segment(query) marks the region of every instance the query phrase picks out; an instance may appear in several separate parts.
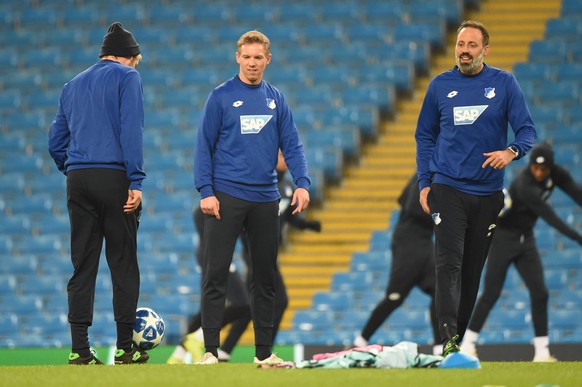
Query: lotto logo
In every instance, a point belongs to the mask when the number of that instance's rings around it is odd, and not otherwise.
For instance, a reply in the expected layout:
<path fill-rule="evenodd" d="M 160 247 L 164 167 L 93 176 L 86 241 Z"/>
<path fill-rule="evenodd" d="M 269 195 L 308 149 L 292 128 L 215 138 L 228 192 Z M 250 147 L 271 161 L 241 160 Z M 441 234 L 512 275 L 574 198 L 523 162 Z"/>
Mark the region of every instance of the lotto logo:
<path fill-rule="evenodd" d="M 475 106 L 454 107 L 454 125 L 468 125 L 473 124 L 482 113 L 487 109 L 488 105 L 479 105 Z"/>
<path fill-rule="evenodd" d="M 240 116 L 241 134 L 256 134 L 260 132 L 263 128 L 270 120 L 272 117 L 272 115 L 243 115 L 245 116 Z"/>

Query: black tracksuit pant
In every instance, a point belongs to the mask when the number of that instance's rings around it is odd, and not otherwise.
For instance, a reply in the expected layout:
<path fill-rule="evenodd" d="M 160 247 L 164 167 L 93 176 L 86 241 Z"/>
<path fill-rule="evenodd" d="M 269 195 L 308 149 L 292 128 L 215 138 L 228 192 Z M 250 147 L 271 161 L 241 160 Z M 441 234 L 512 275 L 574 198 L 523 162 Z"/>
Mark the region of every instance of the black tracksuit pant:
<path fill-rule="evenodd" d="M 250 291 L 251 315 L 254 323 L 255 345 L 272 347 L 273 340 L 274 301 L 279 229 L 278 201 L 258 203 L 241 200 L 220 192 L 214 192 L 220 203 L 221 221 L 212 216 L 205 216 L 203 247 L 204 253 L 203 284 L 201 305 L 203 334 L 206 347 L 220 347 L 220 331 L 223 321 L 228 273 L 238 236 L 245 228 L 249 241 L 251 264 L 248 269 L 251 274 L 249 287 Z"/>
<path fill-rule="evenodd" d="M 457 342 L 461 342 L 469 322 L 475 303 L 479 288 L 481 274 L 494 234 L 498 215 L 503 206 L 503 195 L 501 191 L 488 196 L 479 196 L 466 194 L 446 185 L 433 184 L 429 193 L 428 202 L 433 217 L 436 243 L 436 309 L 441 337 L 445 340 L 458 334 L 459 338 Z"/>
<path fill-rule="evenodd" d="M 100 257 L 104 239 L 106 258 L 111 274 L 113 289 L 113 310 L 117 327 L 117 348 L 131 349 L 132 332 L 139 295 L 140 276 L 137 258 L 137 231 L 141 209 L 131 214 L 125 214 L 123 209 L 128 197 L 129 182 L 125 171 L 110 169 L 84 169 L 67 172 L 67 204 L 71 228 L 71 258 L 74 270 L 67 287 L 69 309 L 68 318 L 71 328 L 73 351 L 89 349 L 87 329 L 92 324 L 95 289 Z"/>
<path fill-rule="evenodd" d="M 529 291 L 531 302 L 531 310 L 535 336 L 548 336 L 548 311 L 547 307 L 549 296 L 548 290 L 545 284 L 542 262 L 537 248 L 533 231 L 524 235 L 518 230 L 500 228 L 496 233 L 487 262 L 483 291 L 477 303 L 468 328 L 475 332 L 480 332 L 491 310 L 499 298 L 510 265 L 514 264 Z"/>

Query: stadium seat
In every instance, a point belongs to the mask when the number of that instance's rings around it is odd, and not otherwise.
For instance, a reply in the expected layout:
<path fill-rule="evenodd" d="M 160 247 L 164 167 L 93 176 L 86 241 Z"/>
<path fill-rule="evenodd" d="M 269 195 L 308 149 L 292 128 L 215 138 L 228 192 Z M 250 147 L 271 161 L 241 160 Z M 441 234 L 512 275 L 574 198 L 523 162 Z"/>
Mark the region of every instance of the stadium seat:
<path fill-rule="evenodd" d="M 549 39 L 535 40 L 531 42 L 528 58 L 530 63 L 551 63 L 555 64 L 560 63 L 566 59 L 566 43 L 563 39 L 555 39 Z"/>
<path fill-rule="evenodd" d="M 342 150 L 344 156 L 354 158 L 359 156 L 360 150 L 360 133 L 357 128 L 348 126 L 343 127 L 336 127 L 324 128 L 320 130 L 309 130 L 304 133 L 301 133 L 301 138 L 305 146 L 318 148 L 331 146 L 336 147 Z"/>
<path fill-rule="evenodd" d="M 373 273 L 381 272 L 385 272 L 389 270 L 391 266 L 392 258 L 390 250 L 375 250 L 367 252 L 355 252 L 352 256 L 350 263 L 350 267 L 351 271 L 363 271 L 361 272 L 369 271 Z"/>
<path fill-rule="evenodd" d="M 318 311 L 326 311 L 339 312 L 352 309 L 353 305 L 353 301 L 351 298 L 349 293 L 341 292 L 337 292 L 321 291 L 314 294 L 312 300 L 312 309 Z"/>
<path fill-rule="evenodd" d="M 582 17 L 578 15 L 574 15 L 570 16 L 565 16 L 558 18 L 547 19 L 545 33 L 545 39 L 566 39 L 575 41 L 579 39 L 580 34 L 582 34 Z"/>
<path fill-rule="evenodd" d="M 373 278 L 372 273 L 368 272 L 337 272 L 333 274 L 331 288 L 332 291 L 342 291 L 346 292 L 350 291 L 359 292 L 363 292 L 369 289 L 372 284 Z"/>
<path fill-rule="evenodd" d="M 329 181 L 339 181 L 343 174 L 343 157 L 341 149 L 330 146 L 323 148 L 311 148 L 305 149 L 306 157 L 308 165 L 316 167 L 322 170 L 325 178 Z"/>

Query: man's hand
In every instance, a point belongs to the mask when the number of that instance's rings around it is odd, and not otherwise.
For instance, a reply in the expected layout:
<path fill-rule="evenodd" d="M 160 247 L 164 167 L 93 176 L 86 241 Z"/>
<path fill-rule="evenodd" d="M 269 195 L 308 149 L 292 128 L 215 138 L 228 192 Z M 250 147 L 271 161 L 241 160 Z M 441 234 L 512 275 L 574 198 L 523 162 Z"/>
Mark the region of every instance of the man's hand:
<path fill-rule="evenodd" d="M 430 209 L 428 203 L 428 195 L 430 191 L 431 187 L 424 187 L 420 192 L 420 201 L 419 199 L 422 208 L 426 214 L 430 215 Z"/>
<path fill-rule="evenodd" d="M 296 207 L 292 214 L 293 215 L 300 212 L 304 210 L 309 206 L 310 199 L 309 190 L 302 188 L 297 188 L 294 193 L 292 199 L 291 206 L 296 205 Z"/>
<path fill-rule="evenodd" d="M 502 169 L 511 163 L 517 156 L 509 149 L 501 150 L 482 154 L 488 159 L 483 163 L 482 168 L 487 168 L 485 167 L 490 166 L 493 168 L 498 170 Z"/>
<path fill-rule="evenodd" d="M 202 212 L 206 215 L 210 215 L 216 217 L 217 221 L 221 219 L 219 211 L 220 209 L 220 204 L 218 200 L 215 196 L 210 196 L 200 200 L 200 205 Z"/>
<path fill-rule="evenodd" d="M 142 201 L 142 191 L 138 190 L 133 190 L 129 189 L 128 192 L 128 198 L 124 206 L 124 213 L 128 214 L 132 213 L 137 210 Z"/>

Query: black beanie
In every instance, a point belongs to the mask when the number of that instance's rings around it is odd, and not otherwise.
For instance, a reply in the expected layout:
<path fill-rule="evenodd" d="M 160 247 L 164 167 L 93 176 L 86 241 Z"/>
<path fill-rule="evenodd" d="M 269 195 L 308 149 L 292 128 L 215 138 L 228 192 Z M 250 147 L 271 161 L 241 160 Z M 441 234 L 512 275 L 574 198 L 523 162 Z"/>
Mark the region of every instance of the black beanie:
<path fill-rule="evenodd" d="M 141 53 L 139 46 L 132 34 L 127 30 L 124 29 L 121 23 L 117 22 L 111 24 L 106 35 L 104 36 L 100 54 L 99 57 L 110 55 L 121 57 L 134 57 Z"/>
<path fill-rule="evenodd" d="M 530 154 L 530 165 L 534 164 L 535 165 L 542 165 L 546 166 L 551 169 L 554 164 L 554 153 L 552 148 L 549 144 L 544 142 L 540 144 L 533 148 Z"/>

